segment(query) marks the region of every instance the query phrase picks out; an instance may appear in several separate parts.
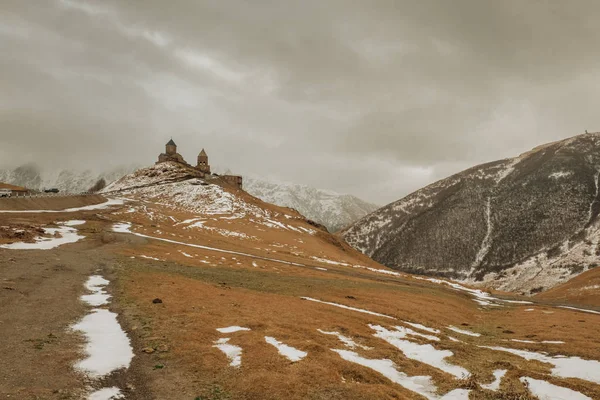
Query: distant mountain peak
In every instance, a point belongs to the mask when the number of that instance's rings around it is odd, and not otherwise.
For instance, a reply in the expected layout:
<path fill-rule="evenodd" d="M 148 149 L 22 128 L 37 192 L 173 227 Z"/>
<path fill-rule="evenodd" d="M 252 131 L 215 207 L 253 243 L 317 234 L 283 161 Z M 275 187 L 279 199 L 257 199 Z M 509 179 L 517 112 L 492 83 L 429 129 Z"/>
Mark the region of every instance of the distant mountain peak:
<path fill-rule="evenodd" d="M 313 188 L 307 185 L 275 182 L 255 177 L 244 177 L 244 190 L 266 202 L 295 209 L 308 218 L 325 225 L 330 232 L 335 232 L 347 226 L 367 214 L 377 209 L 377 205 L 371 204 L 351 195 L 342 194 L 329 190 Z"/>

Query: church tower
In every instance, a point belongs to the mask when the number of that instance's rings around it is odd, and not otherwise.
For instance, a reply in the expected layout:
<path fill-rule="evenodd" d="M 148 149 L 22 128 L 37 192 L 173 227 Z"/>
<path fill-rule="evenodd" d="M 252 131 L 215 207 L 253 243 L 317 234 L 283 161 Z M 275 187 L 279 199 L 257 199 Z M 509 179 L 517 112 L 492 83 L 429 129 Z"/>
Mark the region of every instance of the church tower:
<path fill-rule="evenodd" d="M 208 155 L 203 148 L 202 150 L 198 156 L 197 161 L 197 169 L 206 174 L 210 174 L 211 173 L 208 159 Z"/>
<path fill-rule="evenodd" d="M 166 154 L 170 156 L 172 156 L 177 153 L 177 146 L 173 140 L 172 137 L 171 139 L 166 145 Z"/>

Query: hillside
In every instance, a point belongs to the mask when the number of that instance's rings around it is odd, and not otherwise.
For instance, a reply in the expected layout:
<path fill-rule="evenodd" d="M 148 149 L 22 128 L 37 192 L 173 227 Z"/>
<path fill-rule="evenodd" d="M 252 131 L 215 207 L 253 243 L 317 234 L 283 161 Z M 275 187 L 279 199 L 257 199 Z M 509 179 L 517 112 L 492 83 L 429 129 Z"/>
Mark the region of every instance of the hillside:
<path fill-rule="evenodd" d="M 57 188 L 63 193 L 81 193 L 88 190 L 100 179 L 104 179 L 107 184 L 113 182 L 136 169 L 136 166 L 122 166 L 110 169 L 100 173 L 87 170 L 82 171 L 65 169 L 57 171 L 47 171 L 34 164 L 28 164 L 12 169 L 0 169 L 0 182 L 3 182 L 20 186 L 35 190 L 42 190 L 48 188 Z"/>
<path fill-rule="evenodd" d="M 600 172 L 600 133 L 579 136 L 538 147 L 518 157 L 477 166 L 437 182 L 381 209 L 365 217 L 344 231 L 342 235 L 347 242 L 375 260 L 393 269 L 422 274 L 448 277 L 474 283 L 483 284 L 502 290 L 531 294 L 548 289 L 598 265 L 600 231 L 598 192 L 598 180 Z"/>
<path fill-rule="evenodd" d="M 4 260 L 0 314 L 0 366 L 9 372 L 0 385 L 0 395 L 7 398 L 146 400 L 161 399 L 238 400 L 312 399 L 317 400 L 379 399 L 446 400 L 541 399 L 550 394 L 561 400 L 600 398 L 600 319 L 596 304 L 582 309 L 561 308 L 575 304 L 556 300 L 530 302 L 514 296 L 474 289 L 451 281 L 409 275 L 384 268 L 291 209 L 269 204 L 221 181 L 218 177 L 199 178 L 196 171 L 177 164 L 163 163 L 131 173 L 104 190 L 105 203 L 54 211 L 0 212 L 0 260 Z"/>
<path fill-rule="evenodd" d="M 266 202 L 295 209 L 305 216 L 326 226 L 330 232 L 336 232 L 349 225 L 366 215 L 376 210 L 378 206 L 364 201 L 354 196 L 297 184 L 271 182 L 263 179 L 251 178 L 244 178 L 244 189 L 249 193 L 261 199 Z"/>

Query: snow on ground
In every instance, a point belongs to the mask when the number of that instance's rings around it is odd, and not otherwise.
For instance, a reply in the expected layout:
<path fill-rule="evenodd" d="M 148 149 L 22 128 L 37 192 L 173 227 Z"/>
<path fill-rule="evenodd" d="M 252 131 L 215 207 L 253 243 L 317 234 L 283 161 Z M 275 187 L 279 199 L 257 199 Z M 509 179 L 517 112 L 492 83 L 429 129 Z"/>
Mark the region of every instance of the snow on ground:
<path fill-rule="evenodd" d="M 85 351 L 88 357 L 76 363 L 76 368 L 87 373 L 91 376 L 97 378 L 102 377 L 120 368 L 128 368 L 131 361 L 134 355 L 130 343 L 129 339 L 119 324 L 116 314 L 104 309 L 93 309 L 91 313 L 86 316 L 78 323 L 73 326 L 73 329 L 83 332 L 87 340 Z"/>
<path fill-rule="evenodd" d="M 323 271 L 328 271 L 328 269 L 320 267 L 315 267 L 315 269 Z"/>
<path fill-rule="evenodd" d="M 106 309 L 95 308 L 79 322 L 71 327 L 75 330 L 82 332 L 86 339 L 85 352 L 87 357 L 76 363 L 75 367 L 93 378 L 99 379 L 121 368 L 128 368 L 134 355 L 129 339 L 117 320 L 117 314 L 113 313 Z M 91 275 L 85 283 L 86 289 L 92 293 L 81 296 L 81 300 L 94 307 L 107 304 L 110 297 L 103 289 L 110 282 L 99 275 Z M 114 400 L 124 398 L 118 387 L 107 387 L 93 392 L 88 395 L 88 400 Z"/>
<path fill-rule="evenodd" d="M 411 342 L 405 339 L 408 334 L 404 329 L 392 331 L 378 325 L 370 325 L 368 326 L 377 332 L 373 335 L 383 340 L 402 351 L 407 358 L 415 360 L 439 369 L 452 375 L 458 378 L 467 378 L 471 373 L 462 367 L 448 363 L 445 359 L 449 357 L 453 356 L 453 352 L 449 350 L 439 350 L 428 344 L 424 345 Z"/>
<path fill-rule="evenodd" d="M 539 400 L 592 400 L 591 398 L 573 390 L 554 385 L 544 381 L 526 377 L 523 377 L 519 379 L 527 385 L 531 393 L 539 398 Z"/>
<path fill-rule="evenodd" d="M 487 292 L 477 289 L 472 289 L 456 283 L 440 279 L 432 278 L 418 277 L 420 276 L 413 276 L 414 279 L 428 281 L 433 283 L 447 285 L 457 290 L 466 292 L 474 296 L 474 301 L 483 306 L 499 306 L 496 302 L 501 302 L 515 304 L 534 304 L 529 301 L 521 301 L 511 300 L 496 298 L 492 296 Z"/>
<path fill-rule="evenodd" d="M 361 356 L 356 352 L 345 350 L 331 349 L 341 356 L 345 360 L 371 369 L 381 374 L 393 382 L 411 391 L 421 395 L 430 400 L 469 400 L 469 391 L 460 389 L 455 390 L 444 396 L 438 396 L 436 393 L 437 389 L 429 376 L 418 376 L 408 377 L 405 373 L 398 371 L 395 363 L 388 359 L 368 359 Z"/>
<path fill-rule="evenodd" d="M 369 270 L 369 271 L 382 274 L 396 276 L 400 277 L 405 276 L 407 275 L 405 274 L 389 270 L 372 268 L 373 267 L 369 267 L 358 265 L 354 265 L 353 268 L 357 268 Z"/>
<path fill-rule="evenodd" d="M 124 199 L 109 198 L 106 202 L 98 204 L 88 206 L 72 208 L 60 210 L 0 210 L 0 213 L 55 213 L 74 212 L 83 211 L 98 210 L 107 208 L 114 205 L 124 205 Z"/>
<path fill-rule="evenodd" d="M 316 261 L 332 265 L 345 266 L 352 266 L 349 264 L 344 262 L 340 262 L 322 258 L 314 256 L 311 257 L 311 258 Z"/>
<path fill-rule="evenodd" d="M 65 226 L 70 226 L 70 227 L 82 225 L 86 223 L 86 221 L 84 220 L 72 220 L 64 222 L 61 224 Z"/>
<path fill-rule="evenodd" d="M 110 283 L 109 281 L 98 275 L 94 275 L 89 277 L 88 281 L 86 282 L 85 286 L 88 291 L 92 292 L 92 294 L 85 295 L 81 296 L 81 300 L 92 306 L 97 307 L 103 305 L 108 304 L 108 300 L 111 296 L 106 293 L 103 288 Z"/>
<path fill-rule="evenodd" d="M 481 334 L 466 330 L 458 328 L 454 326 L 448 326 L 448 329 L 457 333 L 459 333 L 465 335 L 476 337 L 480 337 L 481 335 Z"/>
<path fill-rule="evenodd" d="M 401 326 L 396 326 L 395 329 L 408 335 L 413 336 L 421 337 L 431 341 L 438 341 L 439 343 L 440 339 L 437 336 L 429 335 L 418 332 L 415 331 L 409 328 L 399 327 Z"/>
<path fill-rule="evenodd" d="M 277 348 L 278 352 L 292 362 L 296 362 L 301 360 L 307 356 L 306 352 L 302 351 L 278 341 L 274 337 L 265 336 L 265 341 L 270 344 Z"/>
<path fill-rule="evenodd" d="M 207 250 L 228 254 L 238 255 L 261 260 L 274 262 L 287 265 L 306 267 L 306 265 L 287 261 L 244 253 L 216 248 L 207 246 L 192 244 L 159 237 L 151 236 L 131 231 L 131 223 L 115 223 L 112 228 L 113 232 L 122 233 L 127 233 L 142 237 L 161 241 L 169 243 L 192 247 Z"/>
<path fill-rule="evenodd" d="M 559 306 L 559 308 L 561 308 L 573 310 L 589 313 L 596 314 L 600 315 L 600 312 L 592 310 L 585 309 L 572 307 L 566 306 Z"/>
<path fill-rule="evenodd" d="M 598 384 L 600 384 L 600 361 L 580 359 L 580 357 L 552 356 L 534 352 L 501 347 L 483 346 L 478 347 L 514 354 L 527 360 L 535 360 L 553 365 L 552 375 L 563 378 L 577 378 Z"/>
<path fill-rule="evenodd" d="M 52 237 L 35 237 L 35 243 L 30 243 L 18 242 L 4 245 L 0 245 L 0 248 L 15 250 L 50 250 L 65 244 L 74 243 L 84 238 L 84 236 L 78 235 L 77 229 L 72 227 L 78 225 L 79 225 L 81 221 L 69 221 L 62 223 L 58 223 L 59 228 L 43 228 L 45 233 Z"/>
<path fill-rule="evenodd" d="M 250 331 L 251 329 L 249 328 L 237 326 L 229 326 L 231 327 L 219 328 L 215 329 L 221 333 L 232 333 L 242 331 Z"/>
<path fill-rule="evenodd" d="M 480 384 L 481 387 L 488 390 L 497 391 L 500 387 L 501 382 L 503 377 L 505 376 L 508 371 L 506 370 L 495 370 L 493 373 L 495 380 L 490 384 Z"/>
<path fill-rule="evenodd" d="M 421 324 L 408 322 L 406 321 L 401 321 L 404 323 L 415 328 L 432 333 L 438 334 L 442 332 L 441 331 L 437 329 L 427 327 Z"/>
<path fill-rule="evenodd" d="M 396 318 L 386 315 L 367 310 L 363 309 L 356 308 L 336 303 L 323 301 L 316 299 L 308 297 L 301 297 L 301 299 L 329 305 L 349 310 L 358 312 L 372 315 L 391 319 L 396 319 Z"/>
<path fill-rule="evenodd" d="M 581 291 L 591 290 L 595 290 L 600 289 L 600 285 L 593 285 L 589 286 L 586 286 L 579 289 Z"/>
<path fill-rule="evenodd" d="M 510 341 L 521 343 L 536 344 L 563 344 L 566 342 L 562 341 L 543 341 L 539 342 L 535 341 L 527 340 L 511 339 Z"/>
<path fill-rule="evenodd" d="M 352 339 L 346 336 L 345 336 L 338 332 L 334 331 L 324 331 L 320 329 L 316 329 L 321 333 L 327 335 L 335 336 L 347 347 L 351 349 L 360 348 L 364 350 L 370 350 L 371 348 L 357 343 Z"/>
<path fill-rule="evenodd" d="M 250 204 L 219 186 L 215 184 L 203 185 L 195 184 L 197 180 L 188 180 L 186 181 L 134 188 L 135 182 L 123 191 L 124 195 L 134 194 L 143 200 L 150 201 L 174 210 L 183 210 L 202 215 L 228 215 L 242 218 L 249 216 L 264 218 L 271 218 L 271 212 Z"/>
<path fill-rule="evenodd" d="M 242 348 L 238 346 L 232 345 L 228 343 L 231 338 L 223 338 L 216 341 L 213 347 L 217 348 L 223 352 L 227 357 L 230 361 L 230 366 L 237 368 L 241 367 L 241 360 Z"/>
<path fill-rule="evenodd" d="M 111 387 L 105 388 L 99 390 L 92 393 L 88 396 L 88 400 L 114 400 L 123 399 L 124 395 L 122 394 L 120 389 L 116 387 Z"/>
<path fill-rule="evenodd" d="M 558 179 L 568 177 L 572 175 L 574 173 L 571 171 L 558 171 L 560 172 L 555 172 L 549 175 L 549 178 L 556 179 Z"/>
<path fill-rule="evenodd" d="M 242 232 L 238 232 L 225 229 L 207 226 L 204 224 L 208 221 L 198 221 L 185 228 L 198 228 L 207 231 L 215 233 L 225 237 L 232 237 L 241 239 L 254 240 L 259 240 L 259 238 L 255 236 L 246 234 Z"/>

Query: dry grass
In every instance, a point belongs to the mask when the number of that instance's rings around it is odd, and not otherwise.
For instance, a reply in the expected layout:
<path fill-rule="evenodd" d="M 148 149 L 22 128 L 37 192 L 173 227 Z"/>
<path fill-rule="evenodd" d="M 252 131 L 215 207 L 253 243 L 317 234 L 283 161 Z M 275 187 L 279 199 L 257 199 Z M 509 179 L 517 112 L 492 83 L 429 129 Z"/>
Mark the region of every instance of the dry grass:
<path fill-rule="evenodd" d="M 258 230 L 247 220 L 212 221 L 212 226 L 255 235 L 257 240 L 227 238 L 198 229 L 183 229 L 165 216 L 165 207 L 147 205 L 154 219 L 140 213 L 112 215 L 113 220 L 127 219 L 137 224 L 135 229 L 149 235 L 306 264 L 302 267 L 149 240 L 112 247 L 123 257 L 117 273 L 118 301 L 140 347 L 169 348 L 166 352 L 142 353 L 136 349 L 151 378 L 152 388 L 158 398 L 172 398 L 172 393 L 191 399 L 417 399 L 421 397 L 391 382 L 377 372 L 345 361 L 330 349 L 344 349 L 336 337 L 319 334 L 316 329 L 339 331 L 373 350 L 355 350 L 364 357 L 372 359 L 391 359 L 406 375 L 430 375 L 442 394 L 457 388 L 472 389 L 471 399 L 533 399 L 518 378 L 528 376 L 577 390 L 593 398 L 600 398 L 600 388 L 578 380 L 551 378 L 549 365 L 500 352 L 476 347 L 482 345 L 499 346 L 600 359 L 600 343 L 596 334 L 600 326 L 600 319 L 567 310 L 537 306 L 535 312 L 523 312 L 528 306 L 508 306 L 481 311 L 467 294 L 426 282 L 378 274 L 362 269 L 316 262 L 312 256 L 381 269 L 379 265 L 324 234 L 310 235 L 275 229 Z M 396 348 L 373 336 L 369 322 L 391 328 L 401 320 L 411 321 L 442 330 L 442 341 L 434 344 L 437 350 L 447 349 L 455 354 L 446 361 L 470 370 L 474 377 L 458 380 L 436 368 L 407 358 Z M 299 363 L 290 363 L 264 341 L 264 336 L 272 336 L 289 345 L 308 352 L 308 356 Z M 242 368 L 230 368 L 224 355 L 212 345 L 220 337 L 231 337 L 230 343 L 243 348 Z M 396 321 L 302 300 L 301 295 L 394 316 Z M 482 390 L 477 383 L 492 383 L 495 368 L 509 371 L 498 392 Z M 252 328 L 250 332 L 220 335 L 215 328 L 237 325 Z M 564 345 L 509 343 L 513 339 L 564 340 Z M 483 334 L 478 339 L 445 330 L 450 324 Z M 178 221 L 193 217 L 187 213 L 167 211 Z M 431 344 L 426 339 L 410 338 L 414 343 Z M 458 337 L 463 343 L 452 342 L 446 335 Z M 156 296 L 163 300 L 162 305 L 151 304 Z M 161 261 L 139 259 L 142 254 Z M 301 220 L 289 220 L 285 223 L 304 224 Z M 165 365 L 162 369 L 153 370 L 156 364 Z M 316 270 L 314 266 L 325 267 L 327 271 Z"/>

